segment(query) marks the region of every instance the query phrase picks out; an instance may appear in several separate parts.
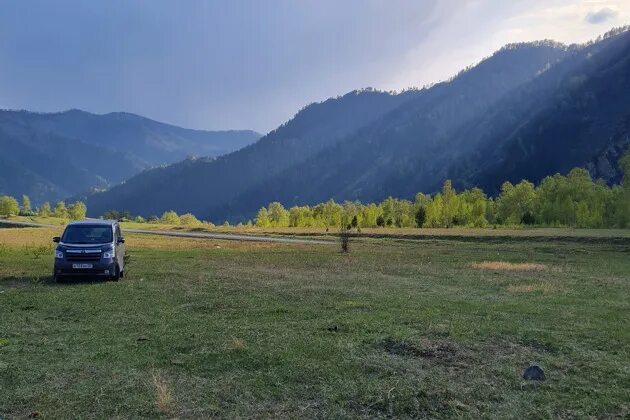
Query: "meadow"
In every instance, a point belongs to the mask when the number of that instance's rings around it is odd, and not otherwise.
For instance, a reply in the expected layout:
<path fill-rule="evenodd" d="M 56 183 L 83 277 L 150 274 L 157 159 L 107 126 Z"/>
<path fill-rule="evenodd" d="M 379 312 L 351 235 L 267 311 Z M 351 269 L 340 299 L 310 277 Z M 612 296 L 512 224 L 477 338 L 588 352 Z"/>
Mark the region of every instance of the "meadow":
<path fill-rule="evenodd" d="M 57 228 L 0 228 L 0 418 L 275 417 L 474 417 L 513 418 L 540 417 L 628 417 L 630 411 L 630 236 L 624 231 L 489 229 L 476 236 L 473 231 L 411 229 L 388 237 L 380 230 L 351 238 L 349 254 L 340 253 L 339 245 L 271 244 L 126 234 L 129 257 L 128 275 L 118 282 L 80 280 L 56 285 L 50 278 L 53 248 L 50 238 L 60 232 Z M 532 362 L 545 369 L 545 381 L 525 381 L 521 372 Z M 325 231 L 297 233 L 323 235 Z"/>

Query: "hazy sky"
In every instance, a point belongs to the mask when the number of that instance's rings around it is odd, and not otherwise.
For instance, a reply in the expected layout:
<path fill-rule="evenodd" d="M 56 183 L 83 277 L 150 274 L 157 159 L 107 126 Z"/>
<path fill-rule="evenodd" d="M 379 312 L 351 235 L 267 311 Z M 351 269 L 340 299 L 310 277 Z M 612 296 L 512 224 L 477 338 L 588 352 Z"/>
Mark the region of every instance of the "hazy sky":
<path fill-rule="evenodd" d="M 54 111 L 76 108 L 97 112 L 127 111 L 187 127 L 208 129 L 251 128 L 265 133 L 285 121 L 306 104 L 367 86 L 390 90 L 422 85 L 448 78 L 459 70 L 482 59 L 506 43 L 550 38 L 567 43 L 586 41 L 614 27 L 630 23 L 630 0 L 269 0 L 179 1 L 147 0 L 57 1 L 0 0 L 0 108 Z"/>

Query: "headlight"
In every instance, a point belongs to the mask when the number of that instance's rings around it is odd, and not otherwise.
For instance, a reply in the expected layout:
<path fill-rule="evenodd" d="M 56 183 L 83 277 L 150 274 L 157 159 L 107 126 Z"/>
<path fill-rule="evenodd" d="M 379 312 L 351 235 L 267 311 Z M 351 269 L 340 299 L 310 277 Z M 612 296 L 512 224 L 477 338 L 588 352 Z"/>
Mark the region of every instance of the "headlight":
<path fill-rule="evenodd" d="M 63 252 L 58 250 L 55 250 L 55 258 L 58 259 L 63 259 Z"/>
<path fill-rule="evenodd" d="M 110 250 L 106 250 L 103 254 L 103 258 L 106 259 L 111 259 L 115 258 L 115 249 L 108 249 Z"/>

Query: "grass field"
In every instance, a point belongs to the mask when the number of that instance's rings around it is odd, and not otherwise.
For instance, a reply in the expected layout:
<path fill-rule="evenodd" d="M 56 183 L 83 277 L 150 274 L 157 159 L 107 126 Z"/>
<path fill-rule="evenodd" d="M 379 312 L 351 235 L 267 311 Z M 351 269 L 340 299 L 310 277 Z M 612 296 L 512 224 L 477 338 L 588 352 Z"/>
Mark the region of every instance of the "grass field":
<path fill-rule="evenodd" d="M 50 280 L 53 247 L 49 237 L 59 233 L 56 229 L 0 229 L 0 417 L 76 418 L 199 417 L 474 417 L 515 418 L 540 417 L 628 417 L 630 413 L 630 239 L 623 233 L 538 234 L 529 236 L 503 231 L 477 238 L 463 234 L 412 240 L 399 237 L 352 239 L 350 255 L 340 253 L 337 245 L 290 245 L 126 235 L 130 260 L 127 277 L 119 282 L 80 281 L 57 285 Z M 545 382 L 522 381 L 522 370 L 532 361 L 545 369 Z"/>

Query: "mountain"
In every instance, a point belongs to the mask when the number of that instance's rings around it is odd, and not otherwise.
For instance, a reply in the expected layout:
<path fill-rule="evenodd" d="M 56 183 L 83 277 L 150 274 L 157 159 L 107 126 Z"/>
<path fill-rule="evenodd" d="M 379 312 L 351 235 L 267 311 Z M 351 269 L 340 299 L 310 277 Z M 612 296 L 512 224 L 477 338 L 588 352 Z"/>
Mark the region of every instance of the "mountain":
<path fill-rule="evenodd" d="M 4 152 L 0 158 L 0 194 L 29 194 L 35 203 L 65 198 L 95 188 L 104 188 L 122 181 L 148 168 L 180 161 L 190 155 L 214 157 L 234 151 L 256 141 L 260 136 L 252 131 L 207 131 L 186 129 L 162 123 L 129 113 L 112 113 L 101 115 L 75 110 L 58 113 L 40 113 L 0 110 L 0 146 Z"/>
<path fill-rule="evenodd" d="M 192 159 L 167 167 L 148 170 L 103 193 L 93 194 L 87 198 L 91 214 L 100 214 L 107 210 L 115 208 L 146 215 L 162 213 L 166 209 L 173 209 L 179 212 L 191 212 L 209 219 L 208 209 L 212 205 L 228 203 L 241 192 L 251 188 L 291 167 L 296 166 L 364 126 L 374 121 L 419 95 L 419 91 L 410 90 L 397 95 L 368 89 L 352 92 L 340 97 L 309 105 L 297 113 L 293 119 L 268 134 L 255 143 L 238 151 L 213 160 L 205 159 Z"/>
<path fill-rule="evenodd" d="M 168 167 L 147 171 L 108 191 L 89 197 L 88 207 L 95 215 L 112 208 L 147 215 L 173 209 L 179 212 L 191 211 L 201 218 L 217 221 L 250 219 L 263 204 L 277 200 L 287 205 L 310 204 L 333 198 L 338 201 L 358 199 L 365 201 L 379 200 L 389 195 L 411 198 L 416 191 L 432 192 L 437 191 L 445 179 L 452 179 L 457 188 L 479 186 L 493 194 L 504 180 L 518 181 L 524 178 L 537 181 L 545 176 L 579 166 L 589 167 L 595 175 L 604 174 L 609 183 L 618 177 L 615 158 L 628 142 L 630 121 L 630 32 L 621 30 L 612 32 L 602 39 L 582 46 L 566 46 L 552 42 L 510 45 L 450 80 L 419 91 L 411 91 L 396 95 L 373 91 L 357 92 L 307 107 L 290 121 L 255 144 L 214 161 L 191 160 Z"/>

